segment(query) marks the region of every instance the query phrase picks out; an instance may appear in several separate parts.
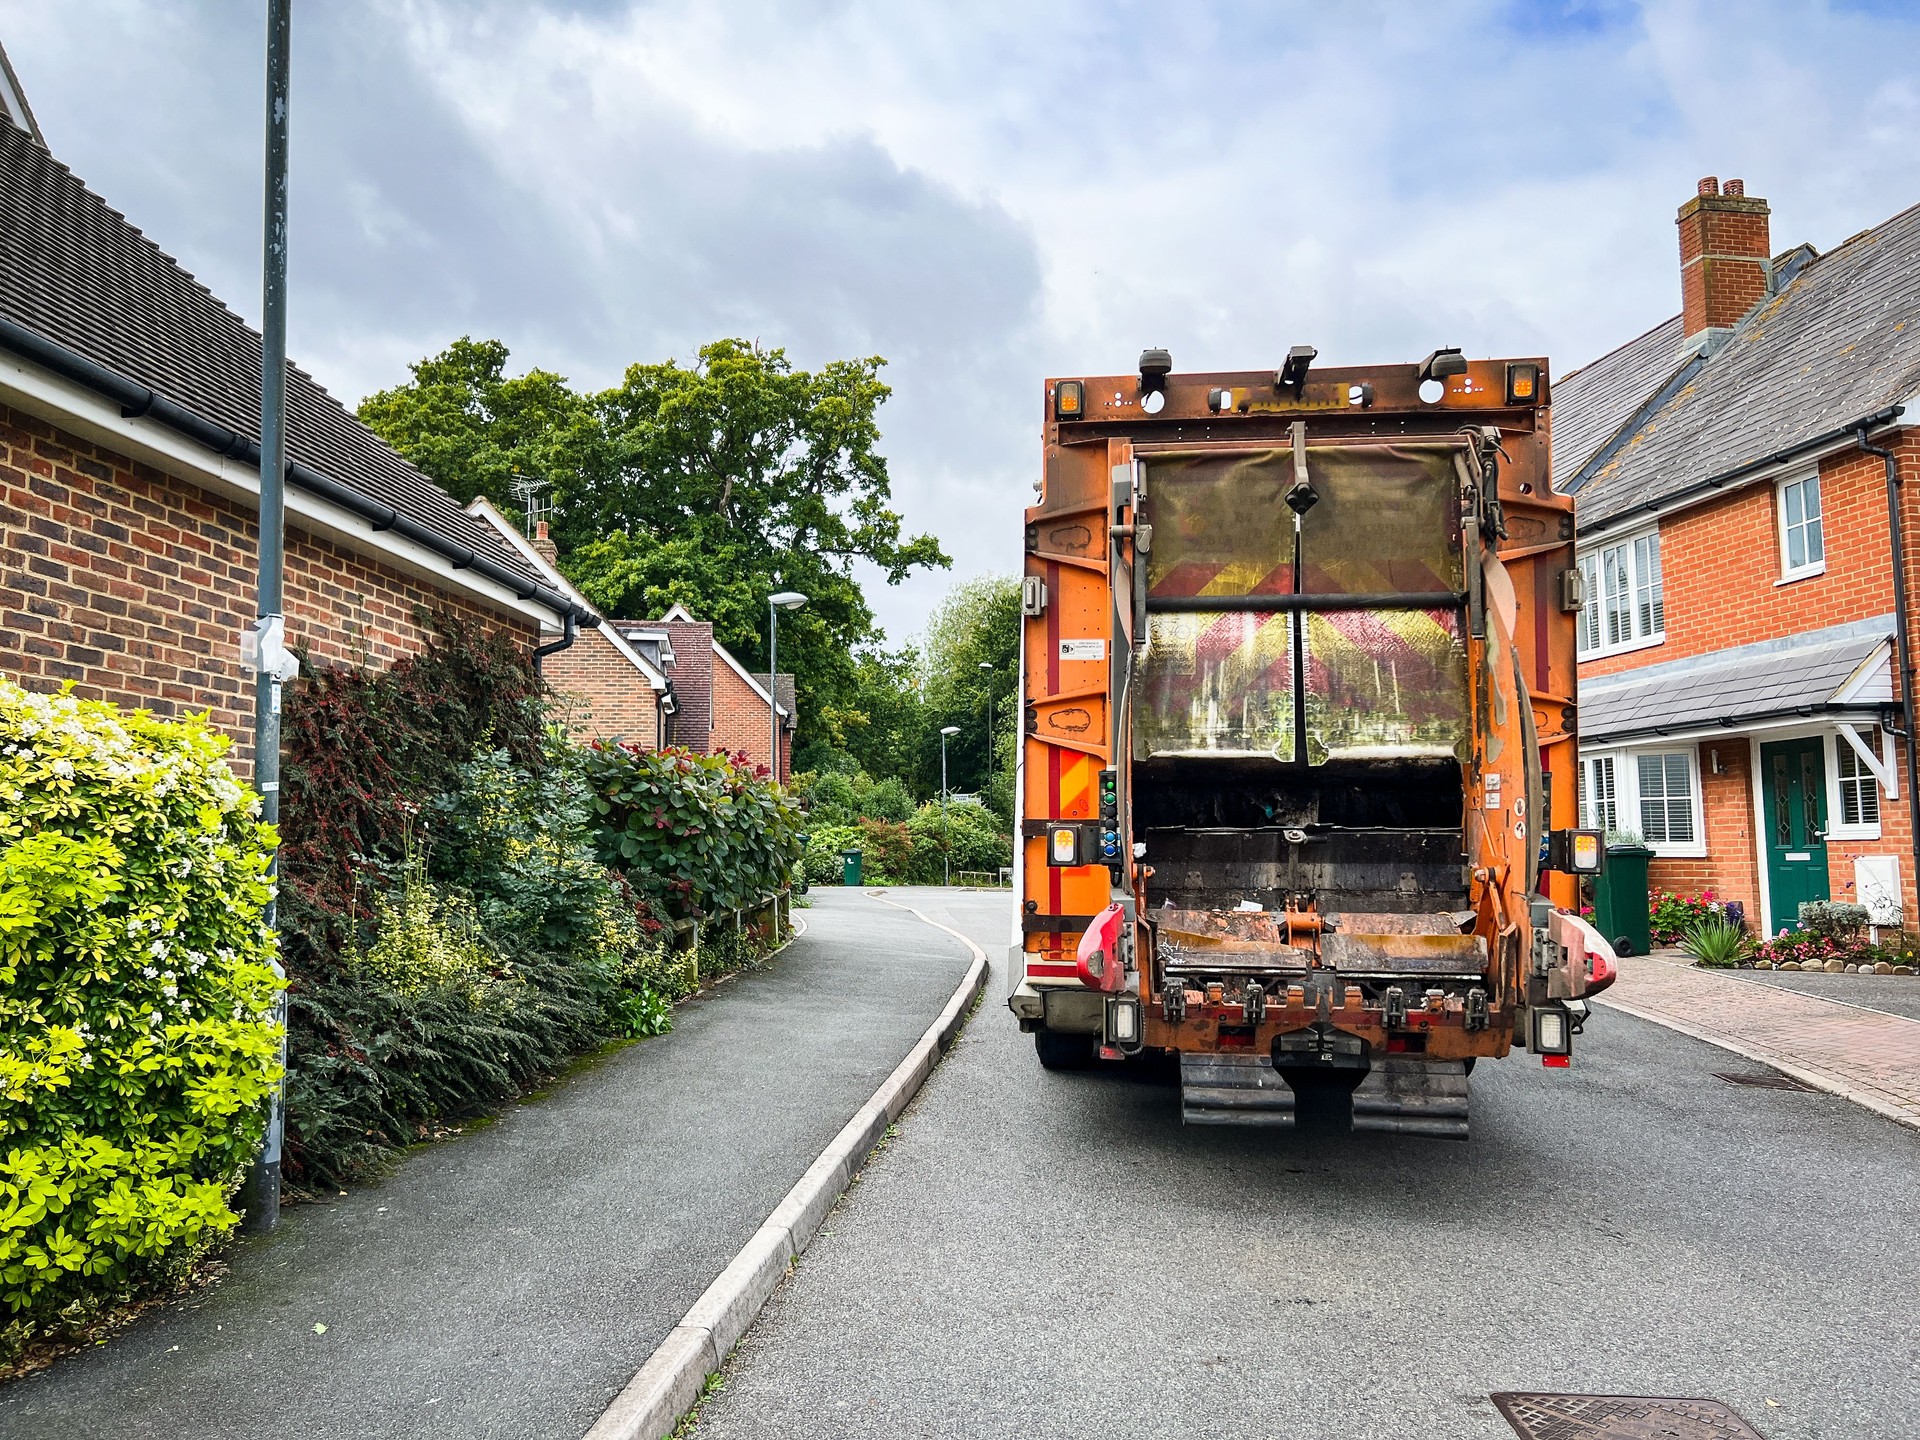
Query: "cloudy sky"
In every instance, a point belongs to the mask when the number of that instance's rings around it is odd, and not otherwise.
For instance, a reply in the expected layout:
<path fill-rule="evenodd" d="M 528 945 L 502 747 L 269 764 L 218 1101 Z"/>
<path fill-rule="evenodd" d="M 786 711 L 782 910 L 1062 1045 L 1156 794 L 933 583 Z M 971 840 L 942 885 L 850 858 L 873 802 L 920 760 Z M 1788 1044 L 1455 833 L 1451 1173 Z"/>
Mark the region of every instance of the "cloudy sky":
<path fill-rule="evenodd" d="M 1772 203 L 1775 249 L 1803 239 L 1826 248 L 1920 199 L 1920 84 L 1913 78 L 1920 9 L 1912 0 L 1496 0 L 1107 4 L 560 0 L 296 0 L 291 349 L 346 401 L 404 379 L 406 363 L 464 333 L 505 339 L 519 365 L 555 368 L 582 385 L 610 385 L 629 361 L 682 357 L 719 335 L 752 336 L 810 366 L 843 355 L 883 354 L 895 393 L 882 415 L 898 506 L 953 554 L 956 569 L 874 597 L 892 636 L 912 635 L 952 578 L 1016 567 L 1018 512 L 1036 465 L 1041 377 L 1128 370 L 1142 346 L 1168 345 L 1179 369 L 1262 367 L 1306 341 L 1329 363 L 1408 361 L 1441 344 L 1489 354 L 1546 353 L 1563 373 L 1678 310 L 1673 212 L 1703 174 L 1740 178 Z M 257 0 L 0 0 L 0 32 L 54 152 L 241 313 L 257 317 L 263 7 Z"/>

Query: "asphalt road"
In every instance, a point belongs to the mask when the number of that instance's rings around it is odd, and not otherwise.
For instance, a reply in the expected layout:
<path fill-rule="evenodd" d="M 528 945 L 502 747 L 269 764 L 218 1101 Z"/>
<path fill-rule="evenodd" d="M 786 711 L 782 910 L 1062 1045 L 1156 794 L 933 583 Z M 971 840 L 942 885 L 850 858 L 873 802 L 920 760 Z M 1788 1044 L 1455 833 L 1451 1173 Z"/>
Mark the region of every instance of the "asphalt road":
<path fill-rule="evenodd" d="M 1759 1070 L 1722 1051 L 1612 1011 L 1591 1022 L 1570 1072 L 1548 1071 L 1520 1056 L 1479 1067 L 1469 1143 L 1368 1135 L 1332 1138 L 1180 1126 L 1176 1089 L 1127 1073 L 1047 1075 L 999 1002 L 999 976 L 979 1014 L 736 1353 L 694 1432 L 699 1440 L 804 1440 L 808 1437 L 1355 1437 L 1514 1440 L 1488 1392 L 1526 1390 L 1717 1397 L 1774 1440 L 1904 1440 L 1920 1430 L 1920 1135 L 1828 1094 L 1734 1087 L 1714 1072 Z M 1007 939 L 1005 899 L 955 896 L 928 913 L 965 928 L 999 961 Z"/>
<path fill-rule="evenodd" d="M 289 1209 L 274 1235 L 235 1247 L 230 1276 L 198 1300 L 159 1311 L 116 1340 L 0 1390 L 0 1435 L 27 1440 L 300 1440 L 386 1440 L 407 1437 L 576 1440 L 937 1015 L 971 963 L 960 942 L 860 892 L 816 891 L 807 934 L 764 969 L 735 978 L 679 1010 L 672 1034 L 625 1048 L 480 1131 L 417 1152 L 387 1180 L 330 1204 Z"/>

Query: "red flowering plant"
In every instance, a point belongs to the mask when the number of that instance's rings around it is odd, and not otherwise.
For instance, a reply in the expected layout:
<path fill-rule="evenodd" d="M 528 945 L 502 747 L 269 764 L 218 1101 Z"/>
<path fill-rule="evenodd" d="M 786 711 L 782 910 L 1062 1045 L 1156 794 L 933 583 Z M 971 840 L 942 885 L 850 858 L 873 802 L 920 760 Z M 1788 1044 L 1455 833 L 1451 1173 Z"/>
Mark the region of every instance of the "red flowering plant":
<path fill-rule="evenodd" d="M 1723 921 L 1726 917 L 1726 906 L 1711 889 L 1704 889 L 1694 895 L 1663 891 L 1657 892 L 1650 898 L 1650 930 L 1654 943 L 1665 946 L 1678 945 L 1694 927 L 1706 921 Z"/>

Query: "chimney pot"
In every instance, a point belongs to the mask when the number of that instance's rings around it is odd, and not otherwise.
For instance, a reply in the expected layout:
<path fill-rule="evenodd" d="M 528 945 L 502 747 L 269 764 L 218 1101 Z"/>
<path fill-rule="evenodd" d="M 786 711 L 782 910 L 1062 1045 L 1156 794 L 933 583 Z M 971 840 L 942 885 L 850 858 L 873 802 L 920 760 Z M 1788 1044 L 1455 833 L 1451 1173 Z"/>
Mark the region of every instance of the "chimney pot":
<path fill-rule="evenodd" d="M 1711 196 L 1719 194 L 1719 185 L 1717 177 L 1709 176 L 1701 179 L 1698 183 L 1697 194 L 1703 196 Z"/>
<path fill-rule="evenodd" d="M 1727 181 L 1722 192 L 1725 196 L 1744 196 L 1744 180 L 1735 178 Z"/>
<path fill-rule="evenodd" d="M 535 521 L 535 536 L 532 543 L 534 548 L 548 563 L 557 565 L 557 544 L 550 538 L 548 522 L 543 519 Z"/>

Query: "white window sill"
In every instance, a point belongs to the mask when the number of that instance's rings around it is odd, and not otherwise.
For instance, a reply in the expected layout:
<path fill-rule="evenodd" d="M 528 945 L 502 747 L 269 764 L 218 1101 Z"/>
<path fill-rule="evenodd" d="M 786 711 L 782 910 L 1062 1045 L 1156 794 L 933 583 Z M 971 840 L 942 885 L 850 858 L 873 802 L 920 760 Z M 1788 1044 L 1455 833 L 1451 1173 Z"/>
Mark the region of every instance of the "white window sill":
<path fill-rule="evenodd" d="M 1704 843 L 1678 844 L 1671 844 L 1659 842 L 1647 842 L 1655 857 L 1661 859 L 1703 859 L 1708 857 L 1708 849 Z"/>
<path fill-rule="evenodd" d="M 1585 651 L 1577 652 L 1577 662 L 1593 661 L 1656 647 L 1664 643 L 1664 631 L 1657 635 L 1631 643 Z"/>
<path fill-rule="evenodd" d="M 1846 842 L 1877 842 L 1883 837 L 1880 825 L 1847 827 L 1837 825 L 1829 829 L 1825 837 L 1827 841 Z"/>
<path fill-rule="evenodd" d="M 1797 583 L 1802 580 L 1819 577 L 1826 573 L 1826 567 L 1823 561 L 1821 564 L 1783 573 L 1782 577 L 1774 582 L 1775 588 Z"/>

